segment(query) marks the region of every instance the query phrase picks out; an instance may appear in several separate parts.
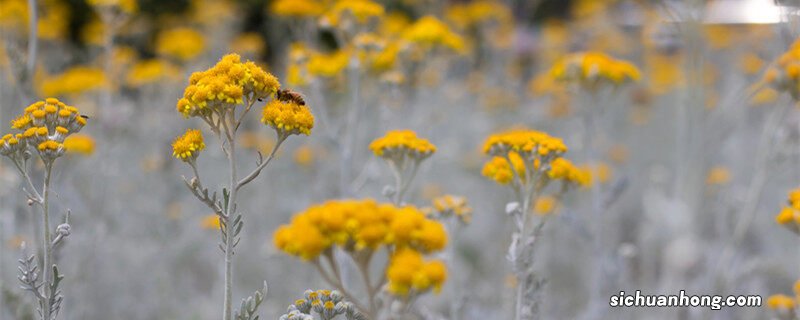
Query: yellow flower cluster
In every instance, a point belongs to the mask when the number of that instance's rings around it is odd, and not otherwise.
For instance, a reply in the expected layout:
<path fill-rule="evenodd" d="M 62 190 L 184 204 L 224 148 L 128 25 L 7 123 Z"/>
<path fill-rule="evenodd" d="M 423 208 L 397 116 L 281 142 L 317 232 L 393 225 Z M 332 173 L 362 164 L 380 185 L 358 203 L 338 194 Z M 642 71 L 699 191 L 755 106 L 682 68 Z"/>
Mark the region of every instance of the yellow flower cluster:
<path fill-rule="evenodd" d="M 794 296 L 779 294 L 772 295 L 767 298 L 766 305 L 769 309 L 773 310 L 776 314 L 778 319 L 795 319 L 797 303 L 800 299 L 800 281 L 796 281 L 793 287 Z"/>
<path fill-rule="evenodd" d="M 227 54 L 216 65 L 205 71 L 193 73 L 189 79 L 189 86 L 185 89 L 183 98 L 179 100 L 176 106 L 178 111 L 187 117 L 196 116 L 208 119 L 214 114 L 220 115 L 227 111 L 227 109 L 243 102 L 243 97 L 248 97 L 250 101 L 267 97 L 275 93 L 280 87 L 279 80 L 250 61 L 242 63 L 239 54 Z"/>
<path fill-rule="evenodd" d="M 0 138 L 0 154 L 19 160 L 24 154 L 28 146 L 35 148 L 43 160 L 47 163 L 63 155 L 65 151 L 64 142 L 67 137 L 81 130 L 86 124 L 86 118 L 80 115 L 78 109 L 67 105 L 55 98 L 50 98 L 30 105 L 25 109 L 23 114 L 11 122 L 12 129 L 17 130 L 21 133 L 13 134 L 8 134 Z"/>
<path fill-rule="evenodd" d="M 706 178 L 706 185 L 723 185 L 729 183 L 731 180 L 731 174 L 729 169 L 723 166 L 713 166 L 709 171 Z"/>
<path fill-rule="evenodd" d="M 774 64 L 773 66 L 768 69 L 764 76 L 764 81 L 771 86 L 780 91 L 787 92 L 796 100 L 800 99 L 800 40 L 796 40 L 791 46 L 788 51 L 782 54 Z"/>
<path fill-rule="evenodd" d="M 413 250 L 406 249 L 397 251 L 392 257 L 386 271 L 389 292 L 399 296 L 406 296 L 410 294 L 422 294 L 432 289 L 438 293 L 447 277 L 447 270 L 444 262 L 438 260 L 430 261 L 425 261 L 420 253 Z"/>
<path fill-rule="evenodd" d="M 513 14 L 509 7 L 505 6 L 501 1 L 482 0 L 465 3 L 454 4 L 448 8 L 445 15 L 449 21 L 454 22 L 459 28 L 466 28 L 478 24 L 493 21 L 504 23 L 513 23 Z"/>
<path fill-rule="evenodd" d="M 263 123 L 272 127 L 278 132 L 279 136 L 287 136 L 293 134 L 302 134 L 309 135 L 314 125 L 314 118 L 308 107 L 295 101 L 285 101 L 277 99 L 271 101 L 264 107 L 262 119 Z"/>
<path fill-rule="evenodd" d="M 796 305 L 796 299 L 787 295 L 782 294 L 770 295 L 767 300 L 767 304 L 768 308 L 775 310 L 793 310 Z"/>
<path fill-rule="evenodd" d="M 383 6 L 376 2 L 369 0 L 339 0 L 334 3 L 331 9 L 326 15 L 332 25 L 338 26 L 342 21 L 351 17 L 355 18 L 355 22 L 362 24 L 368 22 L 373 18 L 384 16 L 384 10 Z"/>
<path fill-rule="evenodd" d="M 328 53 L 318 53 L 316 52 L 312 53 L 308 61 L 307 67 L 308 73 L 315 76 L 328 77 L 333 77 L 339 75 L 347 67 L 350 60 L 350 53 L 345 48 Z"/>
<path fill-rule="evenodd" d="M 185 162 L 193 162 L 198 157 L 200 152 L 205 148 L 204 140 L 202 134 L 199 130 L 189 129 L 182 135 L 175 139 L 172 145 L 173 149 L 173 156 Z"/>
<path fill-rule="evenodd" d="M 138 87 L 147 84 L 155 83 L 167 79 L 176 79 L 179 73 L 178 69 L 165 60 L 157 59 L 149 59 L 136 63 L 131 67 L 126 76 L 126 82 L 129 86 Z"/>
<path fill-rule="evenodd" d="M 124 13 L 130 14 L 136 13 L 138 9 L 138 5 L 136 0 L 87 0 L 88 4 L 98 9 L 103 10 L 119 10 Z"/>
<path fill-rule="evenodd" d="M 266 44 L 264 40 L 260 34 L 255 32 L 247 32 L 239 35 L 233 39 L 230 45 L 232 52 L 238 52 L 244 54 L 259 55 L 263 53 L 266 48 Z"/>
<path fill-rule="evenodd" d="M 512 129 L 512 130 L 490 135 L 485 142 L 483 149 L 484 153 L 497 156 L 505 156 L 508 152 L 513 151 L 526 158 L 532 155 L 536 155 L 541 157 L 554 156 L 559 156 L 567 151 L 567 147 L 560 138 L 553 137 L 543 132 L 534 130 L 522 129 Z"/>
<path fill-rule="evenodd" d="M 800 236 L 800 188 L 790 191 L 788 198 L 788 205 L 783 207 L 775 219 L 777 223 L 787 228 Z"/>
<path fill-rule="evenodd" d="M 432 155 L 436 150 L 436 146 L 425 139 L 419 138 L 415 132 L 411 130 L 393 130 L 387 132 L 384 136 L 374 140 L 369 144 L 369 149 L 377 156 L 388 159 L 402 159 L 409 158 L 417 160 L 422 160 Z"/>
<path fill-rule="evenodd" d="M 107 79 L 103 71 L 98 68 L 82 66 L 73 67 L 58 75 L 47 78 L 41 83 L 40 90 L 44 96 L 56 96 L 78 94 L 103 88 L 106 84 Z"/>
<path fill-rule="evenodd" d="M 428 218 L 418 209 L 412 206 L 399 207 L 386 203 L 379 203 L 370 199 L 364 200 L 335 200 L 312 206 L 294 216 L 290 224 L 279 227 L 274 236 L 274 243 L 277 248 L 289 254 L 308 260 L 313 260 L 325 251 L 337 246 L 347 251 L 376 250 L 382 246 L 394 249 L 408 248 L 426 253 L 442 250 L 447 242 L 447 235 L 442 224 Z"/>
<path fill-rule="evenodd" d="M 87 135 L 83 134 L 76 134 L 68 137 L 64 140 L 63 144 L 65 149 L 67 153 L 86 155 L 87 156 L 93 154 L 95 149 L 95 143 L 94 139 Z"/>
<path fill-rule="evenodd" d="M 592 180 L 591 171 L 578 168 L 570 161 L 564 158 L 558 158 L 552 161 L 550 170 L 547 172 L 550 179 L 567 181 L 582 186 L 587 186 L 591 184 Z"/>
<path fill-rule="evenodd" d="M 429 215 L 434 214 L 440 218 L 446 218 L 452 216 L 457 217 L 462 223 L 469 224 L 472 218 L 472 209 L 468 204 L 466 198 L 452 195 L 445 195 L 434 198 L 432 202 L 433 207 L 429 209 Z"/>
<path fill-rule="evenodd" d="M 462 51 L 466 48 L 463 38 L 450 29 L 447 25 L 433 16 L 426 16 L 419 19 L 406 29 L 402 36 L 403 39 L 419 45 L 425 48 L 440 46 L 448 48 L 458 52 Z"/>
<path fill-rule="evenodd" d="M 293 304 L 288 307 L 287 313 L 281 316 L 278 320 L 292 320 L 323 319 L 339 319 L 338 315 L 344 315 L 343 318 L 350 319 L 367 319 L 355 306 L 352 302 L 344 300 L 345 295 L 336 290 L 306 290 L 303 298 L 295 300 Z M 312 316 L 315 312 L 319 317 Z"/>
<path fill-rule="evenodd" d="M 219 215 L 215 214 L 210 214 L 205 216 L 201 219 L 200 224 L 201 228 L 207 230 L 218 230 L 221 228 L 221 224 Z"/>
<path fill-rule="evenodd" d="M 551 71 L 551 75 L 557 80 L 573 82 L 577 83 L 592 89 L 596 88 L 599 84 L 604 82 L 616 85 L 639 80 L 641 76 L 637 67 L 626 61 L 615 59 L 601 52 L 581 52 L 570 54 L 556 62 Z"/>
<path fill-rule="evenodd" d="M 201 54 L 206 49 L 205 37 L 199 32 L 190 28 L 175 28 L 164 31 L 157 36 L 156 45 L 156 49 L 157 53 L 183 61 L 189 61 Z"/>
<path fill-rule="evenodd" d="M 280 16 L 298 18 L 314 17 L 318 16 L 324 12 L 325 8 L 321 2 L 314 0 L 278 0 L 271 3 L 270 10 L 273 14 Z"/>
<path fill-rule="evenodd" d="M 491 160 L 485 164 L 482 170 L 482 175 L 502 185 L 511 183 L 516 177 L 520 184 L 528 183 L 533 174 L 541 170 L 545 170 L 548 178 L 552 180 L 560 180 L 582 186 L 588 185 L 591 180 L 591 173 L 587 170 L 581 169 L 572 164 L 569 160 L 561 157 L 567 150 L 562 140 L 539 131 L 523 129 L 515 129 L 508 131 L 491 135 L 484 144 L 484 152 L 493 156 Z"/>
<path fill-rule="evenodd" d="M 482 171 L 482 175 L 494 181 L 499 184 L 504 185 L 509 183 L 513 180 L 514 176 L 514 172 L 512 171 L 511 166 L 506 158 L 499 156 L 495 156 L 488 162 L 484 165 Z M 516 159 L 520 156 L 514 152 L 510 152 L 509 155 L 514 154 Z"/>
<path fill-rule="evenodd" d="M 553 212 L 558 204 L 558 200 L 553 196 L 545 195 L 547 196 L 542 196 L 538 198 L 534 204 L 533 209 L 534 213 L 539 214 L 537 215 L 543 216 L 547 215 Z"/>

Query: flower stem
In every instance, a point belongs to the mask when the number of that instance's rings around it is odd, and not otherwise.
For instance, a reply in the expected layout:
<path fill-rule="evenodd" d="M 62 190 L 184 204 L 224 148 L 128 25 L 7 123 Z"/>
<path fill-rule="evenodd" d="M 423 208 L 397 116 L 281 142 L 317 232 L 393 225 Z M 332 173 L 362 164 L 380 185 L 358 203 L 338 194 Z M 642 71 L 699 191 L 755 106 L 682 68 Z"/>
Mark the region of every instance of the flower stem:
<path fill-rule="evenodd" d="M 232 272 L 233 248 L 234 242 L 233 235 L 228 229 L 225 245 L 225 278 L 224 309 L 223 320 L 232 320 Z M 227 133 L 228 141 L 228 157 L 230 176 L 229 194 L 227 206 L 225 209 L 226 218 L 230 219 L 234 213 L 236 200 L 238 179 L 237 177 L 235 147 L 236 143 L 233 131 Z M 227 125 L 225 130 L 228 131 L 230 130 Z"/>
<path fill-rule="evenodd" d="M 41 304 L 41 316 L 42 320 L 50 320 L 50 314 L 51 310 L 50 299 L 52 293 L 50 289 L 50 285 L 53 281 L 51 272 L 53 263 L 52 258 L 52 242 L 49 223 L 49 190 L 52 168 L 52 161 L 47 161 L 46 164 L 44 181 L 42 189 L 43 215 L 43 242 L 42 244 L 44 252 L 43 259 L 43 273 L 44 283 L 43 287 L 44 291 Z"/>

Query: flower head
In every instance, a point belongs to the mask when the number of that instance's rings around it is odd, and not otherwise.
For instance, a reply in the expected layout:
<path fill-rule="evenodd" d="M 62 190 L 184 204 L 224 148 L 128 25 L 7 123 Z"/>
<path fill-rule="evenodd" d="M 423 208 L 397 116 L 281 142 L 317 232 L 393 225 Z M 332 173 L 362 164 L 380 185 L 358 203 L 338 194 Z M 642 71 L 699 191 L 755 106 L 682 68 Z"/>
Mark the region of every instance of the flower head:
<path fill-rule="evenodd" d="M 487 154 L 505 156 L 508 152 L 512 151 L 517 153 L 525 159 L 531 156 L 546 157 L 552 157 L 561 155 L 567 151 L 567 147 L 560 138 L 552 137 L 545 133 L 540 131 L 524 129 L 514 129 L 489 136 L 484 143 L 483 151 Z"/>
<path fill-rule="evenodd" d="M 557 62 L 551 69 L 551 74 L 555 79 L 565 81 L 574 82 L 591 89 L 596 88 L 597 85 L 604 82 L 616 85 L 639 80 L 641 76 L 637 67 L 627 61 L 617 60 L 603 53 L 597 52 L 581 52 L 568 55 Z"/>
<path fill-rule="evenodd" d="M 424 159 L 432 155 L 436 150 L 436 146 L 431 143 L 426 139 L 418 137 L 414 131 L 410 130 L 393 130 L 386 133 L 383 137 L 373 140 L 369 146 L 370 150 L 377 156 L 388 159 L 405 158 L 420 160 Z"/>
<path fill-rule="evenodd" d="M 11 122 L 12 128 L 21 133 L 15 134 L 7 134 L 0 139 L 0 154 L 11 157 L 24 157 L 28 146 L 32 146 L 34 150 L 38 152 L 44 162 L 50 162 L 64 154 L 65 150 L 64 143 L 69 136 L 78 132 L 87 124 L 87 117 L 80 115 L 77 108 L 69 106 L 55 98 L 48 99 L 34 103 L 25 108 L 23 113 Z"/>
<path fill-rule="evenodd" d="M 193 162 L 198 157 L 200 153 L 205 147 L 205 146 L 202 134 L 199 130 L 189 129 L 182 135 L 175 139 L 172 145 L 173 149 L 173 156 L 185 162 Z"/>
<path fill-rule="evenodd" d="M 262 69 L 251 61 L 241 62 L 240 56 L 236 54 L 227 54 L 216 65 L 205 71 L 193 73 L 189 79 L 189 84 L 184 91 L 183 98 L 178 101 L 176 109 L 186 117 L 201 117 L 211 122 L 213 116 L 223 114 L 230 108 L 242 103 L 245 97 L 250 101 L 268 97 L 276 93 L 280 86 L 277 78 Z"/>
<path fill-rule="evenodd" d="M 324 12 L 325 8 L 321 2 L 314 0 L 278 0 L 270 3 L 270 11 L 276 15 L 280 16 L 298 18 L 314 17 L 318 16 Z"/>
<path fill-rule="evenodd" d="M 286 101 L 278 99 L 274 99 L 265 106 L 262 113 L 262 123 L 272 127 L 277 131 L 280 136 L 286 136 L 294 134 L 302 134 L 309 135 L 314 125 L 314 118 L 308 107 L 295 101 Z"/>
<path fill-rule="evenodd" d="M 130 14 L 134 14 L 138 9 L 138 5 L 136 0 L 88 0 L 87 3 L 92 6 L 96 8 L 102 12 L 108 10 L 119 11 L 123 13 Z"/>
<path fill-rule="evenodd" d="M 48 78 L 43 81 L 40 87 L 41 94 L 49 96 L 74 95 L 98 90 L 107 86 L 107 80 L 106 76 L 102 70 L 98 68 L 83 66 L 77 66 L 69 69 L 60 74 Z"/>
<path fill-rule="evenodd" d="M 465 46 L 463 38 L 454 32 L 444 23 L 433 16 L 425 16 L 413 23 L 402 35 L 404 39 L 421 46 L 424 48 L 429 48 L 438 46 L 448 48 L 458 52 L 464 50 Z"/>
<path fill-rule="evenodd" d="M 437 292 L 440 290 L 447 277 L 447 272 L 445 264 L 441 261 L 437 260 L 431 261 L 425 261 L 420 252 L 409 249 L 405 249 L 397 252 L 391 257 L 390 263 L 386 271 L 386 275 L 388 282 L 388 289 L 390 293 L 400 296 L 406 296 L 412 293 L 416 294 L 420 294 L 432 289 Z"/>
<path fill-rule="evenodd" d="M 430 208 L 431 214 L 434 214 L 441 218 L 446 218 L 450 216 L 456 216 L 463 224 L 470 224 L 472 217 L 472 208 L 469 206 L 465 197 L 450 195 L 445 195 L 433 199 L 433 207 Z"/>
<path fill-rule="evenodd" d="M 206 47 L 204 36 L 199 32 L 190 28 L 174 28 L 162 32 L 158 37 L 156 41 L 156 51 L 160 54 L 177 59 L 181 61 L 189 61 L 200 55 Z"/>
<path fill-rule="evenodd" d="M 789 49 L 779 57 L 772 67 L 767 70 L 764 75 L 763 80 L 772 87 L 779 91 L 788 93 L 796 100 L 800 99 L 800 40 L 793 43 Z"/>
<path fill-rule="evenodd" d="M 435 252 L 443 249 L 447 242 L 447 236 L 442 223 L 429 219 L 418 209 L 412 206 L 400 207 L 368 199 L 366 200 L 335 200 L 312 206 L 294 216 L 290 224 L 282 226 L 274 234 L 274 243 L 277 248 L 289 254 L 308 260 L 315 258 L 324 251 L 336 246 L 348 251 L 376 250 L 382 246 L 397 248 L 410 248 L 423 252 Z"/>
<path fill-rule="evenodd" d="M 95 149 L 95 140 L 90 136 L 83 134 L 77 134 L 67 137 L 64 141 L 64 147 L 67 153 L 71 153 L 83 155 L 87 156 L 93 154 Z"/>
<path fill-rule="evenodd" d="M 221 224 L 219 215 L 215 214 L 210 214 L 205 216 L 204 216 L 200 222 L 200 224 L 203 229 L 210 230 L 218 230 L 221 228 Z"/>

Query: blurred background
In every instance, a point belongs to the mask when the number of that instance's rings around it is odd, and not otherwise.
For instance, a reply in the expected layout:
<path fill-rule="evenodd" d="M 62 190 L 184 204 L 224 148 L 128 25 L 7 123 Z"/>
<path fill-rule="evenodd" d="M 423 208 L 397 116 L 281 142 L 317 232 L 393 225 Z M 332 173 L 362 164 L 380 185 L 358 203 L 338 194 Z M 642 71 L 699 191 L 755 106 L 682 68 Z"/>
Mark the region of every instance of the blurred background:
<path fill-rule="evenodd" d="M 90 117 L 84 136 L 55 167 L 53 212 L 57 220 L 70 208 L 72 232 L 59 256 L 65 298 L 61 319 L 215 319 L 221 308 L 223 279 L 219 235 L 207 209 L 188 193 L 181 178 L 192 171 L 172 157 L 171 141 L 188 128 L 205 124 L 174 111 L 192 72 L 208 69 L 226 53 L 235 52 L 277 75 L 284 87 L 302 93 L 318 121 L 311 136 L 289 139 L 265 173 L 239 195 L 246 223 L 236 256 L 234 302 L 253 293 L 265 279 L 270 288 L 261 319 L 276 319 L 307 289 L 327 288 L 312 266 L 278 251 L 271 242 L 275 229 L 307 206 L 330 199 L 371 197 L 386 200 L 380 191 L 393 180 L 385 164 L 368 150 L 369 142 L 391 129 L 412 129 L 439 148 L 421 167 L 408 195 L 409 202 L 424 208 L 438 195 L 464 195 L 473 209 L 472 222 L 449 227 L 448 281 L 441 293 L 420 298 L 421 319 L 511 319 L 514 281 L 505 257 L 513 228 L 504 210 L 514 194 L 481 175 L 483 140 L 491 133 L 524 126 L 563 138 L 573 162 L 591 171 L 597 192 L 576 188 L 554 206 L 538 208 L 540 215 L 551 215 L 536 253 L 537 269 L 545 279 L 541 319 L 762 319 L 780 316 L 767 308 L 609 308 L 607 299 L 620 291 L 654 294 L 730 294 L 790 295 L 800 274 L 798 236 L 775 222 L 775 217 L 800 179 L 800 118 L 791 89 L 772 87 L 764 77 L 799 34 L 798 1 L 744 0 L 543 0 L 495 1 L 377 0 L 373 1 L 295 0 L 269 1 L 245 0 L 0 0 L 0 133 L 10 132 L 9 122 L 31 103 L 52 96 L 78 107 Z M 26 205 L 21 179 L 10 161 L 0 160 L 0 319 L 34 319 L 32 297 L 18 288 L 16 264 L 23 243 L 32 246 L 39 214 Z M 640 79 L 589 90 L 553 79 L 551 67 L 573 52 L 600 52 L 636 65 Z M 276 140 L 254 112 L 241 137 L 240 167 L 253 166 L 257 151 L 269 152 Z M 217 189 L 225 183 L 225 157 L 209 133 L 206 150 L 198 161 L 206 184 Z M 592 199 L 603 205 L 594 211 Z"/>

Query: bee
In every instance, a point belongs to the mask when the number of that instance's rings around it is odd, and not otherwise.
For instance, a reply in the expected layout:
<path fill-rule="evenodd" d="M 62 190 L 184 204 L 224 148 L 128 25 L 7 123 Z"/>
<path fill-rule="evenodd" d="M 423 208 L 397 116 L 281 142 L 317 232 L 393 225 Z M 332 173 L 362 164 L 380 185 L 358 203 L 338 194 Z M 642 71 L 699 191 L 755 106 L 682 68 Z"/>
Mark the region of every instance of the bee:
<path fill-rule="evenodd" d="M 87 120 L 91 118 L 90 117 L 86 115 L 81 114 L 80 117 Z"/>
<path fill-rule="evenodd" d="M 282 89 L 277 91 L 276 97 L 279 101 L 288 102 L 292 102 L 305 107 L 306 104 L 301 94 L 293 91 L 289 89 Z"/>

